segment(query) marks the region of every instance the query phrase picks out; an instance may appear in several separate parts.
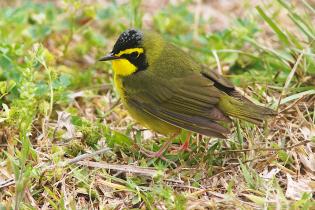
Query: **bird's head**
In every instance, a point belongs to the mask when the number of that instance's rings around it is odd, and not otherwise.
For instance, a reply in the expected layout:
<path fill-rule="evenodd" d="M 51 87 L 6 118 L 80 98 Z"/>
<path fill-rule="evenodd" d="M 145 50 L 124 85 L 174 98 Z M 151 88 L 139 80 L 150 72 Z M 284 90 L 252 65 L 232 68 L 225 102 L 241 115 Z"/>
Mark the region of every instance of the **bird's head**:
<path fill-rule="evenodd" d="M 144 46 L 144 41 L 143 37 L 144 37 L 143 33 L 137 30 L 133 29 L 129 29 L 121 34 L 115 44 L 111 52 L 105 56 L 98 60 L 103 61 L 113 61 L 113 68 L 116 74 L 122 76 L 127 76 L 140 71 L 146 70 L 148 66 L 148 63 L 146 54 L 146 50 Z"/>

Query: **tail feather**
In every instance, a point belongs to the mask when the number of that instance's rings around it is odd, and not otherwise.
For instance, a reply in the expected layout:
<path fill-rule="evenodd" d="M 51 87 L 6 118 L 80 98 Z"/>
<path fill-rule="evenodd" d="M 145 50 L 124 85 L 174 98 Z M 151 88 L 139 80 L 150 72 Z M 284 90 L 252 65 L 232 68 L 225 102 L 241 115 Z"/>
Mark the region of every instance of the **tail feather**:
<path fill-rule="evenodd" d="M 264 107 L 257 105 L 252 102 L 248 100 L 238 100 L 230 96 L 225 96 L 221 97 L 219 104 L 219 108 L 226 114 L 230 116 L 238 118 L 256 124 L 261 124 L 269 117 L 277 115 L 277 112 L 269 108 Z"/>

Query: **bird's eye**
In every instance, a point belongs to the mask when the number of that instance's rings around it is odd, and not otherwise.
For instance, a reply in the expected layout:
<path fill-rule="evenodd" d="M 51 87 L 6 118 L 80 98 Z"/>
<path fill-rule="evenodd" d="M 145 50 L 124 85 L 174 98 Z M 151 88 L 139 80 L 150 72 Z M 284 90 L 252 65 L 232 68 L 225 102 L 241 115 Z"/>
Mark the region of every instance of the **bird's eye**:
<path fill-rule="evenodd" d="M 137 52 L 132 52 L 130 55 L 131 58 L 137 58 L 139 55 L 139 53 Z"/>

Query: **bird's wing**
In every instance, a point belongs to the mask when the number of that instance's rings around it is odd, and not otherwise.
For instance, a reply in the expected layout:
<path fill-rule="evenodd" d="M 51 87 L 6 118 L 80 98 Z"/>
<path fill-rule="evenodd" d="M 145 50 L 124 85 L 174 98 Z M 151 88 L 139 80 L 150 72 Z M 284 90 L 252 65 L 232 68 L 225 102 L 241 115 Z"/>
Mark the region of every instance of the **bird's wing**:
<path fill-rule="evenodd" d="M 126 90 L 126 97 L 128 97 L 128 103 L 147 113 L 173 125 L 205 135 L 225 138 L 225 134 L 229 133 L 228 129 L 218 123 L 219 122 L 228 122 L 231 120 L 223 114 L 216 106 L 219 101 L 219 98 L 223 93 L 215 87 L 213 82 L 198 73 L 193 73 L 180 78 L 174 78 L 167 80 L 157 79 L 153 80 L 142 86 L 147 88 L 139 88 Z M 140 81 L 149 81 L 144 79 Z"/>
<path fill-rule="evenodd" d="M 248 99 L 238 91 L 235 88 L 235 87 L 232 82 L 227 79 L 223 76 L 214 71 L 206 70 L 206 68 L 204 68 L 204 70 L 200 72 L 203 76 L 209 79 L 213 82 L 215 87 L 229 95 L 239 100 L 245 101 L 250 103 L 252 102 Z"/>
<path fill-rule="evenodd" d="M 203 72 L 202 70 L 201 73 L 202 75 L 207 78 L 214 82 L 214 86 L 215 86 L 219 89 L 225 92 L 226 91 L 231 91 L 235 90 L 235 88 L 232 82 L 227 79 L 221 75 L 216 72 L 212 70 L 208 70 L 204 68 Z"/>

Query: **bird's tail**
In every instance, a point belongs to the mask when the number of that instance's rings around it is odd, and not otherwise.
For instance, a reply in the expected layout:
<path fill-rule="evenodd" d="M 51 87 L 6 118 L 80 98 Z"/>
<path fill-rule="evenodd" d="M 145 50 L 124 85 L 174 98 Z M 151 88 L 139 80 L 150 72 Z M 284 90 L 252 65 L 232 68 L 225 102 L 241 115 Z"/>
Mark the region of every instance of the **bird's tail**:
<path fill-rule="evenodd" d="M 239 100 L 230 96 L 226 95 L 225 95 L 220 98 L 220 100 L 218 106 L 226 115 L 241 119 L 256 124 L 260 124 L 269 117 L 277 115 L 277 112 L 271 109 L 257 105 L 252 102 L 248 100 Z"/>

